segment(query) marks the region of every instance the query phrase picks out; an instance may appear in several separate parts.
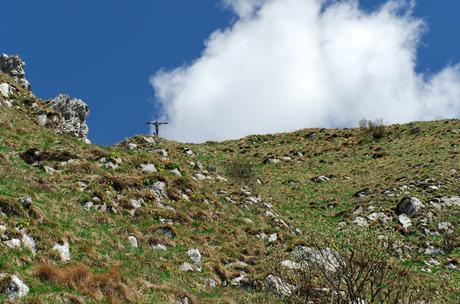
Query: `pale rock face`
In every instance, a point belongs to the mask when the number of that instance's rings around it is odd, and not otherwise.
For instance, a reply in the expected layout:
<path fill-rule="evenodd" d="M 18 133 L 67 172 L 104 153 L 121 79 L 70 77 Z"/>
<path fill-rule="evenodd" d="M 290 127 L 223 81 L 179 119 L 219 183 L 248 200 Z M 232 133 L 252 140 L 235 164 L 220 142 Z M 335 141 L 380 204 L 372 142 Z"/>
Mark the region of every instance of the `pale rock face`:
<path fill-rule="evenodd" d="M 26 231 L 22 230 L 21 231 L 21 240 L 23 247 L 27 248 L 28 249 L 33 253 L 31 254 L 36 254 L 36 244 L 33 238 L 26 233 Z"/>
<path fill-rule="evenodd" d="M 0 281 L 2 281 L 2 285 L 0 287 L 0 292 L 4 294 L 8 299 L 12 300 L 26 296 L 29 292 L 29 288 L 20 278 L 15 275 L 9 275 L 4 273 L 0 273 Z"/>
<path fill-rule="evenodd" d="M 26 80 L 25 75 L 24 67 L 25 63 L 20 57 L 15 55 L 11 56 L 4 54 L 0 54 L 0 71 L 7 74 L 12 77 L 13 77 L 14 81 L 24 88 L 30 91 L 30 83 Z"/>
<path fill-rule="evenodd" d="M 330 248 L 326 248 L 320 249 L 310 247 L 302 246 L 298 246 L 293 249 L 292 253 L 291 253 L 295 261 L 301 265 L 301 267 L 306 267 L 319 266 L 323 268 L 327 271 L 333 273 L 339 270 L 340 264 L 338 258 L 339 256 L 337 252 Z"/>
<path fill-rule="evenodd" d="M 42 114 L 43 115 L 38 115 L 37 118 L 38 124 L 41 126 L 45 126 L 47 124 L 48 120 L 46 115 Z"/>
<path fill-rule="evenodd" d="M 79 99 L 72 99 L 69 95 L 61 94 L 56 97 L 49 102 L 49 107 L 56 112 L 60 113 L 62 117 L 61 125 L 58 129 L 64 133 L 70 134 L 76 137 L 82 138 L 86 138 L 89 130 L 86 121 L 87 117 L 89 114 L 89 109 L 88 105 Z"/>
<path fill-rule="evenodd" d="M 56 243 L 52 249 L 58 251 L 60 257 L 62 261 L 69 261 L 71 258 L 70 251 L 70 247 L 68 242 L 63 242 L 65 243 Z"/>
<path fill-rule="evenodd" d="M 271 234 L 268 239 L 268 243 L 273 243 L 277 241 L 278 239 L 278 237 L 276 233 L 272 234 Z"/>

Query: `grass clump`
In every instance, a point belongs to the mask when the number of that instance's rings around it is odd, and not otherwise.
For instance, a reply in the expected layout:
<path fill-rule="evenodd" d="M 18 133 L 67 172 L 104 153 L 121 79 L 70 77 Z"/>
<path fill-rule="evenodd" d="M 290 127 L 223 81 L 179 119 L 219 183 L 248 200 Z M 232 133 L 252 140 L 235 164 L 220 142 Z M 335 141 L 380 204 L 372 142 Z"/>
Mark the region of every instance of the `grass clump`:
<path fill-rule="evenodd" d="M 365 136 L 367 136 L 377 140 L 383 138 L 386 132 L 386 127 L 384 123 L 382 118 L 378 118 L 380 119 L 370 120 L 363 119 L 359 122 L 359 126 Z"/>
<path fill-rule="evenodd" d="M 247 159 L 239 157 L 228 161 L 225 164 L 225 171 L 226 175 L 236 182 L 241 183 L 247 182 L 255 177 L 255 169 L 253 164 Z"/>

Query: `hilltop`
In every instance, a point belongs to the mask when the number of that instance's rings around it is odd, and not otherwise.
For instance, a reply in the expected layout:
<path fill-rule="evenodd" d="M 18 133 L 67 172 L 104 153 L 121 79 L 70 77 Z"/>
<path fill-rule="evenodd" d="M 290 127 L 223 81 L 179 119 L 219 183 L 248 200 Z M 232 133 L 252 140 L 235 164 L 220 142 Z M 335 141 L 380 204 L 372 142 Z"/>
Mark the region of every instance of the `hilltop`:
<path fill-rule="evenodd" d="M 86 139 L 88 107 L 83 101 L 62 94 L 51 100 L 42 100 L 32 94 L 20 58 L 3 55 L 0 61 L 0 261 L 0 300 L 13 303 L 307 303 L 395 303 L 397 298 L 403 303 L 460 303 L 460 120 L 448 120 L 384 126 L 380 135 L 368 127 L 349 129 L 304 129 L 297 132 L 248 137 L 238 140 L 192 144 L 179 143 L 148 135 L 130 137 L 112 147 L 93 145 Z"/>

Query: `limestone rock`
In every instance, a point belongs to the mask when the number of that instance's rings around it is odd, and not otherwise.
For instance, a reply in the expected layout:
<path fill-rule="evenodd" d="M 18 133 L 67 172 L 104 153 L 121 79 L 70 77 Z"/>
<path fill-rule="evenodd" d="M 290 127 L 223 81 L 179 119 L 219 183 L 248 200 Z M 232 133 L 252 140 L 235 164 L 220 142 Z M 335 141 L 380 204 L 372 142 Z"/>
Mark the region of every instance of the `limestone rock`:
<path fill-rule="evenodd" d="M 134 236 L 129 236 L 128 238 L 129 244 L 130 242 L 131 247 L 135 248 L 139 248 L 138 239 Z"/>
<path fill-rule="evenodd" d="M 361 217 L 356 217 L 354 221 L 353 222 L 357 225 L 361 227 L 368 227 L 369 225 L 366 220 L 365 218 Z"/>
<path fill-rule="evenodd" d="M 310 247 L 302 246 L 297 246 L 292 250 L 292 255 L 296 262 L 299 263 L 303 267 L 320 267 L 329 272 L 336 272 L 340 266 L 338 258 L 339 256 L 337 252 L 330 248 L 325 248 L 319 249 Z"/>
<path fill-rule="evenodd" d="M 3 273 L 0 273 L 0 292 L 4 294 L 8 299 L 12 300 L 26 296 L 29 292 L 29 288 L 19 277 L 15 275 L 11 275 Z"/>
<path fill-rule="evenodd" d="M 141 169 L 143 172 L 152 173 L 156 173 L 157 171 L 157 170 L 154 164 L 141 164 Z"/>
<path fill-rule="evenodd" d="M 0 71 L 12 77 L 14 81 L 24 88 L 30 91 L 30 83 L 26 80 L 25 75 L 24 67 L 25 63 L 20 57 L 16 55 L 11 56 L 4 54 L 0 54 Z"/>
<path fill-rule="evenodd" d="M 411 219 L 405 214 L 402 214 L 398 216 L 398 219 L 402 226 L 407 229 L 408 228 L 412 225 Z"/>
<path fill-rule="evenodd" d="M 63 261 L 69 261 L 71 257 L 70 252 L 70 247 L 68 242 L 57 242 L 52 249 L 58 251 L 60 259 Z"/>
<path fill-rule="evenodd" d="M 88 127 L 86 121 L 87 117 L 89 113 L 89 109 L 88 105 L 79 99 L 72 99 L 69 95 L 61 94 L 56 97 L 49 102 L 49 106 L 51 110 L 57 112 L 61 115 L 62 119 L 58 126 L 56 126 L 59 131 L 65 133 L 70 134 L 76 137 L 82 138 L 86 138 L 88 133 Z"/>

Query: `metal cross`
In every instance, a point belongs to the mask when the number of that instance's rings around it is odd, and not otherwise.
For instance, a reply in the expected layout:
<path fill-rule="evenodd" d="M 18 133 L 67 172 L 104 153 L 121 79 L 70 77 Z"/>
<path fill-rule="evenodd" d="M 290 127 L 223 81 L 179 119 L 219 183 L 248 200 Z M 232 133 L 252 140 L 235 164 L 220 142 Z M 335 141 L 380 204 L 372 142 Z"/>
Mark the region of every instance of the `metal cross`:
<path fill-rule="evenodd" d="M 155 136 L 158 136 L 159 134 L 159 128 L 161 125 L 165 125 L 169 123 L 165 122 L 160 122 L 158 121 L 158 117 L 156 117 L 155 121 L 151 121 L 146 123 L 146 124 L 155 126 Z"/>

